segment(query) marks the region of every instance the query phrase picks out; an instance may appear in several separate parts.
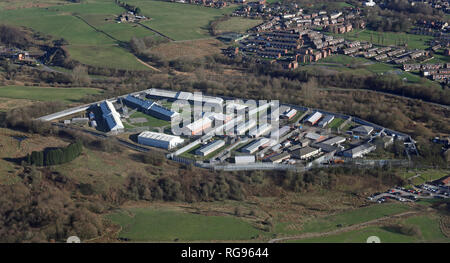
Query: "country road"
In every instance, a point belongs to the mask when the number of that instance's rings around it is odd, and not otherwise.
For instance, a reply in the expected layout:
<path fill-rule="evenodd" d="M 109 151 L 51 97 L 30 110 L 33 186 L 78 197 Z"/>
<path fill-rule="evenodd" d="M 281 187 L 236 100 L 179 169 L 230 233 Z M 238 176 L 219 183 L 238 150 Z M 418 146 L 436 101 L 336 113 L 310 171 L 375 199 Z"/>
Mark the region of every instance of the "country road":
<path fill-rule="evenodd" d="M 413 214 L 420 213 L 417 211 L 407 211 L 409 212 L 404 212 L 399 214 L 388 216 L 376 219 L 358 224 L 352 225 L 347 227 L 343 227 L 332 231 L 327 232 L 311 233 L 306 233 L 298 235 L 278 238 L 272 239 L 267 242 L 269 243 L 276 243 L 285 241 L 290 240 L 296 240 L 301 239 L 321 237 L 343 233 L 355 230 L 357 230 L 369 225 L 378 223 L 390 219 L 397 218 L 410 215 Z"/>

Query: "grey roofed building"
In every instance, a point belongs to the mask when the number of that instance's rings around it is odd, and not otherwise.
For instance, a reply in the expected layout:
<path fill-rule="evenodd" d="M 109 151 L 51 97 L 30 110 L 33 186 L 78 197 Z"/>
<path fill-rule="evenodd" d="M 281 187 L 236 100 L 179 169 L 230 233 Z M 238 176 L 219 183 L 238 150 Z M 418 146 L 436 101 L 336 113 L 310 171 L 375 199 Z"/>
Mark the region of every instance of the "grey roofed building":
<path fill-rule="evenodd" d="M 322 142 L 324 144 L 333 145 L 342 143 L 346 141 L 346 138 L 340 136 L 336 136 L 336 137 L 331 138 Z"/>
<path fill-rule="evenodd" d="M 333 121 L 335 117 L 332 115 L 326 115 L 318 124 L 318 126 L 323 128 L 329 124 Z"/>
<path fill-rule="evenodd" d="M 366 143 L 345 151 L 344 150 L 343 154 L 345 157 L 356 158 L 361 157 L 366 154 L 376 149 L 376 146 Z"/>
<path fill-rule="evenodd" d="M 288 159 L 292 156 L 287 152 L 282 152 L 284 153 L 278 154 L 269 158 L 269 161 L 273 163 L 278 163 L 286 159 Z"/>
<path fill-rule="evenodd" d="M 217 150 L 221 147 L 225 145 L 225 141 L 221 140 L 216 140 L 196 150 L 195 154 L 197 155 L 206 156 L 211 153 Z"/>
<path fill-rule="evenodd" d="M 320 149 L 318 149 L 307 146 L 307 147 L 302 148 L 294 151 L 292 152 L 292 156 L 301 159 L 308 159 L 308 158 L 317 154 L 320 152 Z"/>
<path fill-rule="evenodd" d="M 360 125 L 362 126 L 359 126 L 353 129 L 352 130 L 353 133 L 364 135 L 369 135 L 374 129 L 373 127 L 365 125 Z"/>
<path fill-rule="evenodd" d="M 341 150 L 338 147 L 330 145 L 331 144 L 319 143 L 315 143 L 310 146 L 316 148 L 322 149 L 320 150 L 327 153 L 334 152 L 338 152 Z"/>

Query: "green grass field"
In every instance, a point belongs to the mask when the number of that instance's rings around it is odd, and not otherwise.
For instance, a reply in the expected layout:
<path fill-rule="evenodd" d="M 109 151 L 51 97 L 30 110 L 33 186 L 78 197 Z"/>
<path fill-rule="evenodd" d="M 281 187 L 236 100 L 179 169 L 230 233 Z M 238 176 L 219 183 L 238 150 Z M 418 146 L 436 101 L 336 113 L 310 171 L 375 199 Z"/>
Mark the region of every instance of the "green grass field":
<path fill-rule="evenodd" d="M 328 126 L 328 128 L 335 129 L 336 129 L 346 120 L 339 118 L 335 118 L 335 120 L 334 118 Z"/>
<path fill-rule="evenodd" d="M 391 45 L 400 45 L 405 42 L 407 43 L 407 48 L 412 49 L 425 49 L 429 47 L 427 42 L 433 38 L 429 36 L 427 36 L 410 34 L 402 32 L 379 32 L 366 29 L 362 30 L 354 30 L 350 32 L 343 34 L 333 34 L 349 40 L 357 40 L 369 42 L 373 44 L 386 46 Z"/>
<path fill-rule="evenodd" d="M 169 121 L 161 120 L 141 112 L 137 111 L 130 116 L 130 118 L 143 118 L 147 119 L 147 122 L 143 123 L 135 124 L 132 125 L 136 126 L 141 126 L 160 127 L 170 125 L 170 123 Z"/>
<path fill-rule="evenodd" d="M 127 42 L 134 36 L 138 37 L 155 36 L 155 33 L 138 25 L 130 24 L 119 24 L 114 21 L 115 17 L 125 11 L 112 1 L 106 0 L 88 0 L 78 4 L 74 4 L 58 5 L 40 8 L 36 7 L 10 10 L 0 10 L 0 23 L 3 23 L 31 28 L 36 31 L 46 35 L 50 35 L 55 39 L 63 38 L 68 41 L 69 45 L 67 48 L 72 58 L 88 65 L 131 70 L 150 70 L 137 61 L 135 57 L 127 50 L 117 45 L 121 42 Z"/>
<path fill-rule="evenodd" d="M 143 22 L 146 25 L 162 33 L 175 40 L 186 40 L 204 38 L 210 37 L 208 30 L 208 26 L 209 22 L 225 14 L 231 14 L 235 7 L 229 7 L 222 9 L 211 8 L 194 5 L 151 0 L 127 0 L 124 2 L 140 7 L 144 15 L 151 18 L 151 20 Z"/>
<path fill-rule="evenodd" d="M 264 21 L 260 19 L 252 19 L 237 17 L 233 17 L 228 20 L 220 23 L 218 24 L 217 29 L 220 33 L 229 32 L 236 32 L 240 33 L 245 32 L 249 29 L 250 29 L 262 23 Z"/>
<path fill-rule="evenodd" d="M 182 242 L 185 241 L 210 241 L 217 240 L 226 241 L 249 240 L 263 232 L 258 230 L 248 223 L 238 218 L 227 216 L 208 216 L 196 214 L 192 214 L 174 210 L 165 209 L 143 208 L 128 209 L 128 213 L 123 210 L 106 216 L 114 222 L 121 225 L 123 229 L 119 236 L 129 238 L 133 241 L 173 241 L 177 239 Z M 129 216 L 131 212 L 134 216 Z"/>
<path fill-rule="evenodd" d="M 5 86 L 0 88 L 0 97 L 19 99 L 26 99 L 40 101 L 60 101 L 66 103 L 70 103 L 79 102 L 81 98 L 87 95 L 93 94 L 97 94 L 101 92 L 101 90 L 90 88 L 52 88 L 42 87 L 20 86 Z"/>
<path fill-rule="evenodd" d="M 400 221 L 400 223 L 411 226 L 417 226 L 420 230 L 420 234 L 411 236 L 399 233 L 394 231 L 390 228 L 385 226 L 372 226 L 359 230 L 346 232 L 341 234 L 328 236 L 324 237 L 305 239 L 294 241 L 292 242 L 317 243 L 327 242 L 334 243 L 365 243 L 368 237 L 373 236 L 378 236 L 382 243 L 395 243 L 418 242 L 449 242 L 450 240 L 441 231 L 439 227 L 439 218 L 435 216 L 430 215 L 428 216 L 414 216 Z"/>
<path fill-rule="evenodd" d="M 316 218 L 304 223 L 302 231 L 295 231 L 287 229 L 287 223 L 280 223 L 275 225 L 275 233 L 294 234 L 316 232 L 325 232 L 337 229 L 339 224 L 343 227 L 365 222 L 390 215 L 401 213 L 410 210 L 406 205 L 394 203 L 390 203 L 386 204 L 378 204 L 367 207 L 357 209 L 322 218 Z"/>

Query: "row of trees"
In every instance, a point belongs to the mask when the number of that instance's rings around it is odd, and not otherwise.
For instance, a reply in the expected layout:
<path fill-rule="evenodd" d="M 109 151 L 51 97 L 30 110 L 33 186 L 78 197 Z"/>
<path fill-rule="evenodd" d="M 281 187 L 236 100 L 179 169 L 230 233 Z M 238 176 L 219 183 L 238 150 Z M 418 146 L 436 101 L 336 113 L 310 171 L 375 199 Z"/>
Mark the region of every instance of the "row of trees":
<path fill-rule="evenodd" d="M 30 154 L 27 155 L 26 159 L 27 163 L 31 165 L 42 166 L 49 166 L 61 164 L 69 162 L 73 160 L 78 157 L 81 153 L 83 148 L 82 142 L 78 140 L 74 143 L 72 143 L 66 147 L 41 151 L 34 151 Z"/>
<path fill-rule="evenodd" d="M 115 3 L 129 11 L 133 12 L 138 15 L 141 13 L 141 9 L 138 7 L 131 5 L 127 4 L 129 3 L 122 2 L 118 0 L 115 0 Z"/>

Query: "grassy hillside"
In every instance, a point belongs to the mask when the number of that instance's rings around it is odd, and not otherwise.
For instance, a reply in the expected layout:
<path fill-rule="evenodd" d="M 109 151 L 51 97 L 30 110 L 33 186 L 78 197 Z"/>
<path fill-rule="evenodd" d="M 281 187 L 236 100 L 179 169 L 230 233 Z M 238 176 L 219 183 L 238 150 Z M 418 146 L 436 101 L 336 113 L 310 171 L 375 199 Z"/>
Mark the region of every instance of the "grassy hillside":
<path fill-rule="evenodd" d="M 235 7 L 229 7 L 222 9 L 211 8 L 194 5 L 168 2 L 151 0 L 146 1 L 142 0 L 126 0 L 125 2 L 138 7 L 141 9 L 143 14 L 151 18 L 151 20 L 143 23 L 175 40 L 184 40 L 204 38 L 209 37 L 208 26 L 209 22 L 225 14 L 231 14 Z"/>
<path fill-rule="evenodd" d="M 5 86 L 0 88 L 0 97 L 7 98 L 20 99 L 24 99 L 40 101 L 60 101 L 66 103 L 70 103 L 79 102 L 80 99 L 87 95 L 92 94 L 97 94 L 101 92 L 100 90 L 91 88 L 53 88 L 43 87 L 21 86 Z"/>

